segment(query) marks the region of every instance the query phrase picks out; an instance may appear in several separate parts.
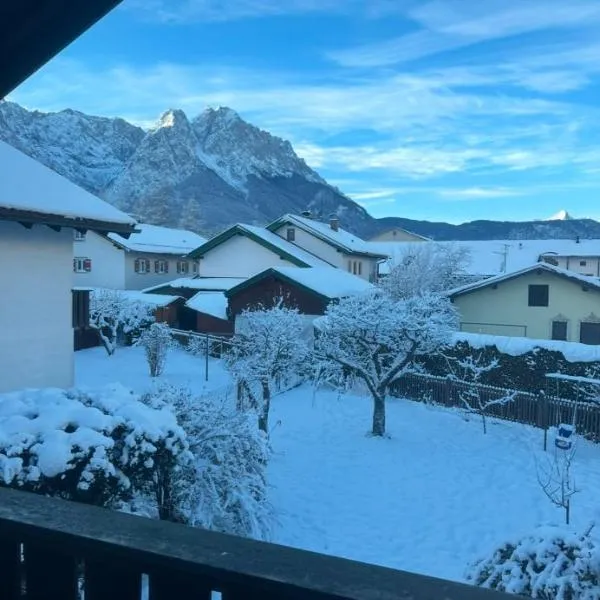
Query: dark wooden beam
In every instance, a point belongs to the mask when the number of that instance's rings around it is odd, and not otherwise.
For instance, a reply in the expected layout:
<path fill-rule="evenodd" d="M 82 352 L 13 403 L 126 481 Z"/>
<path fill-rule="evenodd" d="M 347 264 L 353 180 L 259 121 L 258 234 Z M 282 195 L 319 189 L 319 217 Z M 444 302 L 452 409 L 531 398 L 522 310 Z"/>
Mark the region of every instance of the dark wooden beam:
<path fill-rule="evenodd" d="M 23 227 L 27 229 L 31 229 L 33 227 L 33 223 L 29 222 L 27 222 L 19 221 L 19 224 L 23 226 Z"/>
<path fill-rule="evenodd" d="M 1 0 L 0 5 L 0 99 L 2 99 L 21 83 L 72 42 L 123 0 Z"/>
<path fill-rule="evenodd" d="M 49 228 L 56 232 L 60 232 L 61 230 L 61 226 L 49 224 L 50 225 L 47 225 Z"/>

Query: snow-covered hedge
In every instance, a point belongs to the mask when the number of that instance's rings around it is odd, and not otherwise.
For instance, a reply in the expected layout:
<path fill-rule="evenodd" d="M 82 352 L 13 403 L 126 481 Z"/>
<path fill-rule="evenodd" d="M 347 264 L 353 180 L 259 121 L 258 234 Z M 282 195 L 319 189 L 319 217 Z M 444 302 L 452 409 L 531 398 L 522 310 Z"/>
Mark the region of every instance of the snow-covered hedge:
<path fill-rule="evenodd" d="M 580 536 L 554 527 L 543 527 L 530 535 L 504 544 L 496 550 L 490 558 L 475 563 L 467 573 L 467 579 L 475 585 L 529 597 L 547 600 L 600 600 L 600 566 L 598 549 L 591 536 L 589 530 Z"/>
<path fill-rule="evenodd" d="M 595 377 L 600 375 L 600 363 L 590 360 L 597 356 L 597 349 L 593 346 L 589 352 L 576 352 L 582 348 L 582 344 L 490 336 L 461 333 L 455 335 L 453 345 L 444 352 L 444 356 L 431 356 L 421 357 L 418 361 L 423 371 L 433 375 L 448 376 L 448 360 L 463 361 L 478 355 L 486 362 L 498 361 L 497 368 L 483 375 L 479 383 L 493 386 L 518 390 L 534 393 L 545 392 L 567 398 L 574 398 L 577 394 L 577 386 L 562 381 L 557 389 L 556 382 L 551 383 L 545 375 L 549 373 L 558 373 L 580 377 Z M 563 348 L 573 346 L 569 352 Z"/>
<path fill-rule="evenodd" d="M 194 462 L 190 467 L 179 471 L 165 486 L 165 495 L 172 497 L 175 517 L 190 525 L 218 531 L 260 539 L 268 539 L 272 523 L 272 512 L 267 499 L 266 469 L 269 456 L 269 450 L 266 435 L 258 429 L 255 414 L 236 410 L 233 390 L 195 398 L 188 390 L 163 384 L 145 397 L 144 401 L 155 407 L 168 407 L 176 413 L 179 422 L 186 432 Z"/>
<path fill-rule="evenodd" d="M 172 412 L 148 407 L 136 396 L 121 386 L 112 386 L 99 391 L 67 391 L 55 389 L 29 390 L 0 396 L 0 484 L 25 490 L 97 505 L 106 506 L 130 500 L 163 465 L 173 466 L 190 460 L 185 432 L 178 424 Z"/>

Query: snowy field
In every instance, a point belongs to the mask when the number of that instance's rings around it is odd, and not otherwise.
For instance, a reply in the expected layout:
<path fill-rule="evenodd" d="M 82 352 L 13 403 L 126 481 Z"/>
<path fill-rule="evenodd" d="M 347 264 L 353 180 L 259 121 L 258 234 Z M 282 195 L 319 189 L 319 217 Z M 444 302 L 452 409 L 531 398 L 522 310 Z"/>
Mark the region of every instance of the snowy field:
<path fill-rule="evenodd" d="M 312 387 L 304 386 L 274 398 L 271 416 L 273 455 L 269 470 L 272 500 L 278 521 L 273 542 L 460 581 L 468 562 L 491 551 L 508 538 L 528 533 L 539 524 L 563 524 L 563 512 L 551 505 L 537 484 L 535 455 L 542 456 L 542 430 L 492 420 L 487 435 L 483 435 L 479 420 L 465 421 L 461 413 L 402 400 L 388 402 L 388 440 L 366 437 L 372 408 L 369 399 L 322 391 L 314 395 Z M 77 385 L 96 387 L 117 381 L 139 392 L 151 386 L 143 353 L 138 348 L 121 348 L 109 359 L 101 348 L 76 353 Z M 574 474 L 580 491 L 572 499 L 572 521 L 574 530 L 582 530 L 596 515 L 600 490 L 600 447 L 580 441 L 574 464 Z M 219 389 L 228 386 L 228 377 L 218 360 L 209 362 L 209 383 L 204 382 L 204 361 L 177 350 L 169 357 L 165 374 L 160 380 L 191 387 L 197 392 Z"/>

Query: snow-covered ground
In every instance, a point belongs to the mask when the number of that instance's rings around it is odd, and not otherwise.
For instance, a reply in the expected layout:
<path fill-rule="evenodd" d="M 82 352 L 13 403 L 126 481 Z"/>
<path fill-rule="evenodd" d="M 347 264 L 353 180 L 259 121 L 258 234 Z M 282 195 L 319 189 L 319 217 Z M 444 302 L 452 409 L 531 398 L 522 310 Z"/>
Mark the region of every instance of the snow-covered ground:
<path fill-rule="evenodd" d="M 476 418 L 466 422 L 459 412 L 396 399 L 388 402 L 388 440 L 366 437 L 372 411 L 369 399 L 322 391 L 314 395 L 311 386 L 303 386 L 274 398 L 271 416 L 273 455 L 268 471 L 272 502 L 277 512 L 278 524 L 273 542 L 461 581 L 468 562 L 487 554 L 508 538 L 528 533 L 541 523 L 563 523 L 563 512 L 550 504 L 537 483 L 534 455 L 542 456 L 542 430 L 493 420 L 486 436 Z M 117 381 L 140 392 L 151 385 L 142 351 L 135 348 L 121 348 L 110 359 L 101 348 L 76 353 L 77 385 L 96 386 Z M 574 529 L 581 530 L 597 515 L 597 499 L 600 493 L 600 447 L 581 441 L 574 462 L 574 476 L 581 491 L 572 499 L 572 520 Z M 169 358 L 163 380 L 193 387 L 197 392 L 228 386 L 228 377 L 219 361 L 211 359 L 208 385 L 204 380 L 203 360 L 176 350 Z"/>
<path fill-rule="evenodd" d="M 75 386 L 80 387 L 97 388 L 114 383 L 118 383 L 139 393 L 147 392 L 155 382 L 166 383 L 189 388 L 197 394 L 229 386 L 231 382 L 229 375 L 219 359 L 210 358 L 208 368 L 208 382 L 205 378 L 205 358 L 194 356 L 181 349 L 172 349 L 168 356 L 164 374 L 154 382 L 150 376 L 143 347 L 119 347 L 114 355 L 109 357 L 103 347 L 98 347 L 75 352 Z"/>

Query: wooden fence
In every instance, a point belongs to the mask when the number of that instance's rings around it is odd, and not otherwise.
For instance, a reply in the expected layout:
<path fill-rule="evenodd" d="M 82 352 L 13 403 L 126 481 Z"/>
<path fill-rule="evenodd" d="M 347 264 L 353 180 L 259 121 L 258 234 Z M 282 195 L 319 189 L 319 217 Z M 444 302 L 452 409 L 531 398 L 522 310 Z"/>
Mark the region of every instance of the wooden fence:
<path fill-rule="evenodd" d="M 511 390 L 504 388 L 468 383 L 447 378 L 417 373 L 409 373 L 393 384 L 392 395 L 419 401 L 431 402 L 448 407 L 465 408 L 461 395 L 475 387 L 479 392 L 483 403 L 504 397 L 514 392 L 514 399 L 508 403 L 491 405 L 486 413 L 490 416 L 546 429 L 562 423 L 574 423 L 578 433 L 591 440 L 600 441 L 600 405 L 590 402 L 577 402 L 542 393 L 537 395 L 531 393 Z"/>

